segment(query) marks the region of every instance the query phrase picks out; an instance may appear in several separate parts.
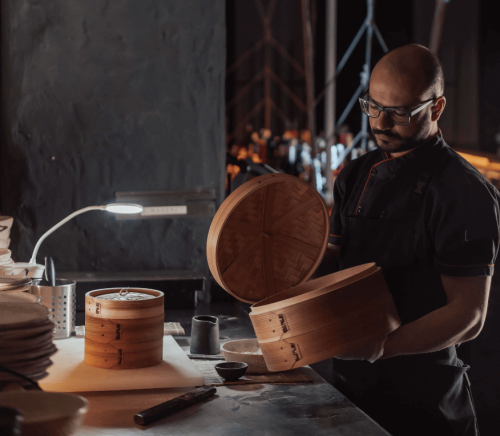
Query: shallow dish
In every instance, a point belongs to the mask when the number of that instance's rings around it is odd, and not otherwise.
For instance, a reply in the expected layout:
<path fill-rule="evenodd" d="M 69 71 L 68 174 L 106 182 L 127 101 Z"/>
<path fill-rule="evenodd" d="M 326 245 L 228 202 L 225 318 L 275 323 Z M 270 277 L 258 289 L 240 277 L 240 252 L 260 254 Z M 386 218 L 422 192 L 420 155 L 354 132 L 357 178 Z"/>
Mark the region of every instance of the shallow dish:
<path fill-rule="evenodd" d="M 247 374 L 265 374 L 270 372 L 267 368 L 264 357 L 261 350 L 257 339 L 243 339 L 241 340 L 235 340 L 227 342 L 221 345 L 222 354 L 227 362 L 243 362 L 248 364 Z"/>
<path fill-rule="evenodd" d="M 75 433 L 88 409 L 88 401 L 84 398 L 77 395 L 62 393 L 35 391 L 18 391 L 10 392 L 0 393 L 0 405 L 10 407 L 19 408 L 23 413 L 24 421 L 22 427 L 22 434 L 33 436 L 69 436 Z"/>
<path fill-rule="evenodd" d="M 235 381 L 241 377 L 246 373 L 248 366 L 245 362 L 224 362 L 215 365 L 215 368 L 218 374 L 222 377 L 227 381 Z"/>

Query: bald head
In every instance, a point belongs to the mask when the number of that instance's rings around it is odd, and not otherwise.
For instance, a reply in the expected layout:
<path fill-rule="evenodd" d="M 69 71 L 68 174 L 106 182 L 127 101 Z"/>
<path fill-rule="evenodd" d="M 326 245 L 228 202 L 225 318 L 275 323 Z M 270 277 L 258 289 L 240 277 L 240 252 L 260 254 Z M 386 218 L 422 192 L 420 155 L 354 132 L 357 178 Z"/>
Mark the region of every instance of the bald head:
<path fill-rule="evenodd" d="M 378 62 L 373 70 L 372 78 L 376 80 L 383 80 L 391 82 L 400 88 L 404 88 L 415 97 L 419 97 L 423 99 L 435 98 L 443 95 L 444 89 L 444 78 L 442 68 L 437 56 L 428 49 L 420 45 L 410 44 L 398 48 L 389 52 Z"/>
<path fill-rule="evenodd" d="M 394 114 L 398 109 L 402 112 L 408 114 L 414 113 L 407 118 L 408 123 L 398 123 L 386 112 L 379 112 L 379 117 L 369 117 L 369 123 L 379 148 L 388 153 L 402 153 L 412 149 L 439 132 L 437 123 L 446 105 L 446 100 L 443 95 L 444 87 L 444 81 L 442 69 L 438 59 L 431 51 L 422 46 L 412 44 L 400 47 L 388 53 L 377 63 L 371 75 L 369 87 L 368 99 L 379 107 L 392 108 Z M 418 107 L 422 110 L 413 113 Z"/>

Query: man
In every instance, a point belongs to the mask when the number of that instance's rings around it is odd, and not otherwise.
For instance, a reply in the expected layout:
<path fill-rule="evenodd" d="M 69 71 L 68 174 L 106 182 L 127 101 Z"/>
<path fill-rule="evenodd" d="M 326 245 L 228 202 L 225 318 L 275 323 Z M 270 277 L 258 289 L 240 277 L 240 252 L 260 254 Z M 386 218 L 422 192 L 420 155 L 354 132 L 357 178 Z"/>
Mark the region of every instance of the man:
<path fill-rule="evenodd" d="M 499 193 L 481 174 L 445 144 L 437 125 L 445 107 L 443 72 L 438 60 L 427 48 L 416 45 L 406 45 L 386 54 L 374 68 L 367 94 L 359 100 L 363 111 L 368 116 L 378 149 L 350 162 L 340 173 L 335 183 L 329 251 L 338 258 L 341 269 L 375 261 L 382 269 L 402 322 L 401 327 L 386 337 L 334 359 L 333 384 L 393 435 L 477 435 L 477 425 L 466 372 L 468 367 L 456 358 L 456 345 L 477 337 L 485 320 L 493 266 L 497 255 L 499 238 Z"/>

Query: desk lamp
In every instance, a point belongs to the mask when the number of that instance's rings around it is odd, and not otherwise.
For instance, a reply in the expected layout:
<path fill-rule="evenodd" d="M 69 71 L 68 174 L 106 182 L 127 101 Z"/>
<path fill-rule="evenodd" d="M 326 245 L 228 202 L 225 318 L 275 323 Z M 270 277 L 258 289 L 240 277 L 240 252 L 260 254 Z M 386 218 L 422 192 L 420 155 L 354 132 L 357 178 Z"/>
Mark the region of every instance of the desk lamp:
<path fill-rule="evenodd" d="M 141 205 L 126 203 L 111 203 L 111 204 L 100 206 L 92 206 L 84 208 L 74 212 L 58 223 L 46 232 L 38 241 L 34 249 L 29 265 L 36 265 L 36 256 L 41 244 L 45 239 L 48 236 L 56 230 L 74 217 L 78 215 L 92 210 L 96 210 L 107 211 L 112 213 L 121 214 L 135 214 L 143 212 L 143 208 Z"/>

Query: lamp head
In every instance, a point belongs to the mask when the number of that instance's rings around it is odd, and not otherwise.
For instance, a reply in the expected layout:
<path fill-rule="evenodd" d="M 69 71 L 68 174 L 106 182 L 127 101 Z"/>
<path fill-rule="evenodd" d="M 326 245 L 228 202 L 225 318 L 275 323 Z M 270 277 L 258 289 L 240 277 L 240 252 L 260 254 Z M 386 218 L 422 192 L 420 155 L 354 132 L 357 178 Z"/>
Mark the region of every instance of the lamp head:
<path fill-rule="evenodd" d="M 104 207 L 105 210 L 112 213 L 123 214 L 135 214 L 140 213 L 143 211 L 143 207 L 141 205 L 129 203 L 112 203 L 105 206 Z"/>

